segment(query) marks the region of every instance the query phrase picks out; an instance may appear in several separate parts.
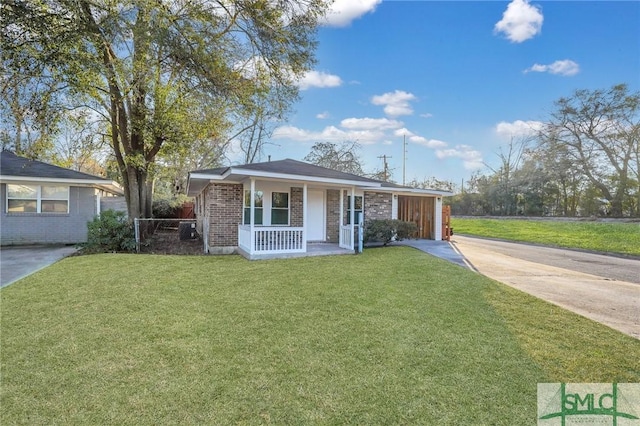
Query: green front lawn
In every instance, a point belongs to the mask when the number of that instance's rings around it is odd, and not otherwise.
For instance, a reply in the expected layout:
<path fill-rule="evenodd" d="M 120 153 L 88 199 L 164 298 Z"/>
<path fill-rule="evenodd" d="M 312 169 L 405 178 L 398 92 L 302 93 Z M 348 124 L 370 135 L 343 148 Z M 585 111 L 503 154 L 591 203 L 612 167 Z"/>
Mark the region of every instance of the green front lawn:
<path fill-rule="evenodd" d="M 368 250 L 363 255 L 248 262 L 240 257 L 194 257 L 108 254 L 69 258 L 0 291 L 2 307 L 0 424 L 399 424 L 535 424 L 537 382 L 640 382 L 640 345 L 639 341 L 439 259 L 403 246 Z"/>
<path fill-rule="evenodd" d="M 576 221 L 526 220 L 516 219 L 452 218 L 452 226 L 456 234 L 464 234 L 518 241 L 543 244 L 561 247 L 640 256 L 640 222 L 632 223 L 615 223 Z"/>

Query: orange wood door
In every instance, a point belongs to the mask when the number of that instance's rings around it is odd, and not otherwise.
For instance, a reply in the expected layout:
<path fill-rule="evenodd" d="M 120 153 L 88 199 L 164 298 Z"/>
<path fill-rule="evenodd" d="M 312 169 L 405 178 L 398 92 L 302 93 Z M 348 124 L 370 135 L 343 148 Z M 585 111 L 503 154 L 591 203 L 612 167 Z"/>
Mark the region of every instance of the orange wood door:
<path fill-rule="evenodd" d="M 432 226 L 434 218 L 434 207 L 435 203 L 433 198 L 422 197 L 400 196 L 398 199 L 398 219 L 403 221 L 414 222 L 418 228 L 418 232 L 414 237 L 426 239 L 432 239 Z"/>
<path fill-rule="evenodd" d="M 451 206 L 443 206 L 442 211 L 442 239 L 448 241 L 449 241 L 452 234 L 451 225 Z"/>

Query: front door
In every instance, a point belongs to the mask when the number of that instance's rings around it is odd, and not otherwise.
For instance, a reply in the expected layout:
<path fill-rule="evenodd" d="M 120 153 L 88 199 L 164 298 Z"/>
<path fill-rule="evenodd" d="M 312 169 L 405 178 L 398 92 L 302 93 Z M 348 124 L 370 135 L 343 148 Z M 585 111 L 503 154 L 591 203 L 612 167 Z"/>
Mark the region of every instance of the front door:
<path fill-rule="evenodd" d="M 325 241 L 326 237 L 325 233 L 326 227 L 325 190 L 319 190 L 309 189 L 307 193 L 307 213 L 308 217 L 307 226 L 307 241 Z"/>

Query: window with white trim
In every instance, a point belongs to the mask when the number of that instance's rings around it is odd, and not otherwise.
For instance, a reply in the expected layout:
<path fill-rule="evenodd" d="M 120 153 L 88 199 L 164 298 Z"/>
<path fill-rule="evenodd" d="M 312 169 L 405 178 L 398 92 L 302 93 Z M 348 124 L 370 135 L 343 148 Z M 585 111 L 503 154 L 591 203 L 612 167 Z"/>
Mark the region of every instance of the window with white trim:
<path fill-rule="evenodd" d="M 355 224 L 358 224 L 363 211 L 363 196 L 355 196 L 354 203 L 355 220 Z M 347 225 L 351 225 L 351 197 L 349 194 L 347 197 Z"/>
<path fill-rule="evenodd" d="M 7 185 L 7 205 L 6 209 L 7 213 L 48 213 L 67 214 L 69 210 L 69 186 L 8 184 Z"/>
<path fill-rule="evenodd" d="M 254 224 L 258 225 L 262 225 L 263 221 L 263 191 L 254 191 Z M 247 225 L 250 224 L 251 198 L 251 190 L 245 190 L 244 203 L 244 219 L 243 224 Z"/>
<path fill-rule="evenodd" d="M 289 193 L 285 192 L 272 192 L 271 219 L 271 225 L 289 225 Z"/>

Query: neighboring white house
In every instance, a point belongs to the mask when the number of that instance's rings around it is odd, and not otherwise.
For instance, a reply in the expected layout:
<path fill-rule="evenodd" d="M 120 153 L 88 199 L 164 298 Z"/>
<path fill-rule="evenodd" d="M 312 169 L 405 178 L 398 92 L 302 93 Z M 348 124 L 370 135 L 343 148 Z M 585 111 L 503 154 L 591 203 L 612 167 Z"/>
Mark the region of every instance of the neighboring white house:
<path fill-rule="evenodd" d="M 8 151 L 1 151 L 0 156 L 0 245 L 23 244 L 44 244 L 61 243 L 68 244 L 85 242 L 87 238 L 87 223 L 100 213 L 101 197 L 124 194 L 116 182 L 110 180 L 18 156 Z"/>
<path fill-rule="evenodd" d="M 397 219 L 415 222 L 418 226 L 418 238 L 442 240 L 442 197 L 452 195 L 446 191 L 417 189 L 341 172 L 290 159 L 277 161 L 194 171 L 189 174 L 187 193 L 194 198 L 198 230 L 204 237 L 205 251 L 209 253 L 240 253 L 251 259 L 257 259 L 281 255 L 310 253 L 309 243 L 332 243 L 341 249 L 353 252 L 355 248 L 355 227 L 361 214 L 363 220 L 380 219 Z"/>

